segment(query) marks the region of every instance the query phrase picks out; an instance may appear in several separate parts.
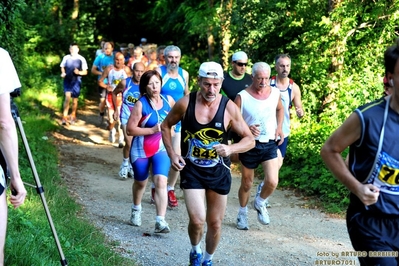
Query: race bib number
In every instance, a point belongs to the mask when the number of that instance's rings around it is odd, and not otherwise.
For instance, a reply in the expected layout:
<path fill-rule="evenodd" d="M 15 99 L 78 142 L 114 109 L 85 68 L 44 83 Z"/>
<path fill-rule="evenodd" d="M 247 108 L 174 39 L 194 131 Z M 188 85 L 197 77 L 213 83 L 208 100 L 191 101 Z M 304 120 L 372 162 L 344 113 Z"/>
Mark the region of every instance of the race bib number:
<path fill-rule="evenodd" d="M 192 163 L 198 166 L 205 167 L 211 167 L 215 166 L 221 162 L 221 158 L 220 157 L 216 152 L 216 150 L 212 147 L 215 145 L 219 144 L 219 142 L 214 142 L 207 144 L 202 143 L 200 140 L 195 139 L 191 139 L 190 141 L 189 139 L 189 153 L 188 157 Z"/>
<path fill-rule="evenodd" d="M 381 191 L 391 194 L 395 194 L 399 195 L 399 161 L 393 158 L 386 153 L 382 151 L 378 159 L 376 166 L 371 176 L 370 184 L 371 183 L 380 188 Z"/>

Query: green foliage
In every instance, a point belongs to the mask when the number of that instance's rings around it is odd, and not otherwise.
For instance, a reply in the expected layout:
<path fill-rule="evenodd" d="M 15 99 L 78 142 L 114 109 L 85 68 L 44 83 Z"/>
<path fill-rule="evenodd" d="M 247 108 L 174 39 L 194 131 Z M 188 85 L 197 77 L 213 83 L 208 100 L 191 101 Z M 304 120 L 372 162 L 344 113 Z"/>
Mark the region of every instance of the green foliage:
<path fill-rule="evenodd" d="M 54 109 L 58 106 L 57 94 L 60 88 L 59 80 L 51 75 L 52 64 L 59 64 L 59 61 L 51 56 L 46 57 L 34 56 L 25 59 L 34 74 L 20 75 L 24 90 L 21 96 L 14 99 L 20 115 L 25 133 L 39 180 L 44 190 L 44 195 L 65 257 L 70 265 L 133 265 L 132 261 L 115 254 L 112 250 L 115 243 L 109 243 L 103 234 L 83 217 L 82 208 L 70 197 L 64 180 L 60 177 L 58 167 L 58 151 L 50 132 L 55 131 L 58 127 L 53 118 Z M 41 199 L 35 188 L 27 186 L 28 194 L 25 204 L 15 211 L 10 206 L 9 214 L 5 256 L 5 265 L 59 265 L 60 257 Z M 26 153 L 24 145 L 20 142 L 20 171 L 24 181 L 34 186 L 36 185 L 30 162 Z"/>
<path fill-rule="evenodd" d="M 0 27 L 1 47 L 7 50 L 12 58 L 17 69 L 21 69 L 23 65 L 24 47 L 24 37 L 25 25 L 21 17 L 21 13 L 25 9 L 26 5 L 23 0 L 5 0 L 0 3 Z"/>

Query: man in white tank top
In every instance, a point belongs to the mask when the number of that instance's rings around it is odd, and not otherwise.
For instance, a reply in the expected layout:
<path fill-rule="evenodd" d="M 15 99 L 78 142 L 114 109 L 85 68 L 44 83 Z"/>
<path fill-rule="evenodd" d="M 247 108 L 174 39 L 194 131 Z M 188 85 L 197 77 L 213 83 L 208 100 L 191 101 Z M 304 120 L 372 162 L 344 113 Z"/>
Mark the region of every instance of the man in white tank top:
<path fill-rule="evenodd" d="M 273 192 L 277 186 L 278 182 L 278 173 L 279 169 L 277 153 L 278 146 L 283 142 L 284 138 L 282 127 L 284 116 L 284 111 L 279 90 L 270 86 L 270 74 L 271 70 L 269 65 L 263 62 L 254 63 L 252 70 L 252 84 L 247 88 L 238 93 L 235 102 L 240 109 L 243 117 L 255 138 L 256 142 L 254 148 L 244 153 L 239 154 L 242 168 L 242 178 L 241 185 L 238 192 L 240 206 L 237 219 L 237 229 L 244 230 L 249 230 L 247 208 L 254 177 L 254 171 L 261 163 L 264 173 L 264 185 L 260 194 L 254 201 L 254 207 L 258 214 L 258 221 L 262 224 L 266 225 L 270 223 L 270 219 L 266 206 L 266 200 Z"/>
<path fill-rule="evenodd" d="M 123 88 L 125 87 L 125 82 L 127 75 L 125 69 L 129 67 L 124 65 L 124 55 L 118 51 L 115 55 L 114 64 L 107 67 L 102 74 L 98 82 L 99 86 L 106 89 L 107 93 L 106 98 L 106 102 L 108 109 L 108 118 L 109 124 L 108 128 L 110 132 L 109 135 L 109 141 L 114 144 L 116 132 L 115 125 L 118 122 L 117 128 L 119 136 L 119 148 L 123 148 L 124 144 L 124 139 L 123 132 L 120 126 L 120 117 L 114 117 L 115 110 L 120 109 L 122 102 L 122 93 L 114 94 L 113 92 L 118 85 Z M 104 81 L 107 77 L 109 83 L 105 84 Z M 118 110 L 117 114 L 121 113 Z"/>

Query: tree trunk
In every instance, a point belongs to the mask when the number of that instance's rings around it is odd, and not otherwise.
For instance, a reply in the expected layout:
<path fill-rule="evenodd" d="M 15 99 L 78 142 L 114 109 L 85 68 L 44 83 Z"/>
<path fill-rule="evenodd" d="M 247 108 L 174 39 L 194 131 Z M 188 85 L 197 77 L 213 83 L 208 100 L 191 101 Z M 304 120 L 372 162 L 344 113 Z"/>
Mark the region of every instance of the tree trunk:
<path fill-rule="evenodd" d="M 231 33 L 230 29 L 232 12 L 233 2 L 233 0 L 228 0 L 224 1 L 222 0 L 221 3 L 221 7 L 220 9 L 221 11 L 219 15 L 220 21 L 220 27 L 221 45 L 222 49 L 221 50 L 221 63 L 224 70 L 227 70 L 229 65 L 229 49 L 231 45 Z"/>

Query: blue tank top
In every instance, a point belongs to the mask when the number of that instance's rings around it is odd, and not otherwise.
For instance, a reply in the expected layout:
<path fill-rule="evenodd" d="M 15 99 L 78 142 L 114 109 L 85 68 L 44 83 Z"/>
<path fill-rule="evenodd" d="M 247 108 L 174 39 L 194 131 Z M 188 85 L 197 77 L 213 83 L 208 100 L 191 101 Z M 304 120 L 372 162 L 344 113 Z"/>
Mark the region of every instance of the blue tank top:
<path fill-rule="evenodd" d="M 359 140 L 350 146 L 349 159 L 349 168 L 352 173 L 360 182 L 373 184 L 380 188 L 380 193 L 377 203 L 367 207 L 353 194 L 351 194 L 351 207 L 359 211 L 367 211 L 375 213 L 399 216 L 399 144 L 398 140 L 399 124 L 399 115 L 389 107 L 389 102 L 384 98 L 375 101 L 358 108 L 354 111 L 359 117 L 361 125 L 361 134 Z"/>
<path fill-rule="evenodd" d="M 282 126 L 284 137 L 288 137 L 290 133 L 290 115 L 291 102 L 292 87 L 294 82 L 290 78 L 288 87 L 284 90 L 280 90 L 281 99 L 284 111 L 284 118 Z M 276 80 L 276 76 L 273 76 L 270 81 L 270 86 L 273 87 L 277 88 Z"/>
<path fill-rule="evenodd" d="M 185 87 L 186 83 L 183 73 L 183 69 L 179 67 L 178 70 L 178 77 L 174 78 L 170 77 L 168 73 L 167 72 L 167 67 L 163 65 L 160 67 L 162 79 L 162 83 L 161 94 L 167 97 L 168 95 L 172 97 L 174 100 L 176 102 L 184 96 Z M 175 128 L 175 132 L 180 132 L 181 130 L 181 122 L 180 122 L 178 123 L 177 123 Z"/>

